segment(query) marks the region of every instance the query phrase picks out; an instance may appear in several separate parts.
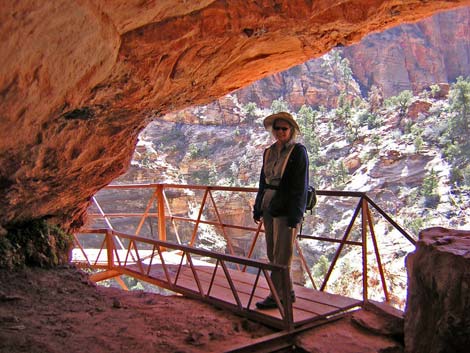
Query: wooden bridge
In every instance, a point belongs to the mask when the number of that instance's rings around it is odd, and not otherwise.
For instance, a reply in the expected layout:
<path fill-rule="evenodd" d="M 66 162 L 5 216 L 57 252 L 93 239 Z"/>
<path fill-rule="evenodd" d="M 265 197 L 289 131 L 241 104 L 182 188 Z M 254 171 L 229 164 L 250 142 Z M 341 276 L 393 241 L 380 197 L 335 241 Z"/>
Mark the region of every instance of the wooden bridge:
<path fill-rule="evenodd" d="M 164 184 L 110 186 L 94 198 L 90 216 L 94 219 L 92 226 L 75 234 L 75 247 L 70 260 L 80 266 L 101 270 L 90 277 L 96 282 L 114 277 L 125 288 L 119 276 L 128 275 L 172 291 L 216 305 L 273 327 L 290 331 L 315 322 L 334 319 L 368 301 L 368 273 L 371 266 L 368 262 L 368 243 L 372 244 L 378 277 L 382 284 L 383 298 L 388 302 L 389 294 L 370 206 L 410 244 L 414 245 L 414 239 L 364 193 L 336 191 L 318 191 L 318 197 L 358 198 L 351 220 L 341 236 L 327 238 L 308 231 L 309 227 L 305 221 L 303 233 L 296 242 L 297 256 L 311 283 L 310 288 L 295 284 L 296 301 L 292 304 L 290 296 L 280 297 L 270 279 L 270 272 L 279 272 L 287 286 L 290 280 L 287 268 L 270 264 L 263 259 L 254 259 L 254 254 L 260 254 L 262 226 L 250 227 L 240 222 L 240 213 L 235 216 L 231 204 L 235 197 L 244 210 L 241 214 L 251 221 L 251 202 L 257 189 Z M 327 284 L 342 253 L 346 246 L 358 246 L 362 254 L 362 299 L 357 299 L 326 292 Z M 321 284 L 317 286 L 299 242 L 301 238 L 338 245 Z M 220 251 L 210 251 L 202 248 L 201 239 L 207 230 L 204 226 L 213 227 L 226 244 Z M 269 310 L 258 310 L 254 304 L 265 297 L 271 292 L 278 303 L 278 308 Z M 354 229 L 359 215 L 361 215 L 359 239 L 354 239 Z M 134 223 L 133 235 L 127 227 L 126 232 L 114 229 L 120 224 L 123 229 Z M 116 202 L 116 194 L 124 195 L 121 202 Z M 171 205 L 179 207 L 175 213 Z M 107 202 L 111 195 L 114 202 Z M 243 200 L 247 201 L 247 206 L 243 207 Z M 136 210 L 128 210 L 138 205 Z M 186 210 L 182 205 L 190 205 Z M 199 198 L 200 203 L 194 201 Z"/>

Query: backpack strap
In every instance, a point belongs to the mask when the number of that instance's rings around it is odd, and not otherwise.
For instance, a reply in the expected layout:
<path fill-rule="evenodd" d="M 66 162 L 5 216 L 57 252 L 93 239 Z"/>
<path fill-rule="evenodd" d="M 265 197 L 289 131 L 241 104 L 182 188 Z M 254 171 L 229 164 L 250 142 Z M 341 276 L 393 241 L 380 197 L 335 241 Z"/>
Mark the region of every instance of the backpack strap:
<path fill-rule="evenodd" d="M 291 154 L 296 145 L 297 144 L 293 144 L 290 148 L 286 157 L 283 163 L 281 171 L 281 177 L 283 176 L 285 169 Z"/>
<path fill-rule="evenodd" d="M 293 145 L 289 147 L 289 150 L 287 154 L 285 160 L 284 158 L 283 164 L 281 170 L 281 179 L 283 175 L 287 164 L 291 154 L 293 150 L 297 144 L 291 144 Z M 266 162 L 270 152 L 270 148 L 269 148 L 265 150 L 264 160 Z"/>

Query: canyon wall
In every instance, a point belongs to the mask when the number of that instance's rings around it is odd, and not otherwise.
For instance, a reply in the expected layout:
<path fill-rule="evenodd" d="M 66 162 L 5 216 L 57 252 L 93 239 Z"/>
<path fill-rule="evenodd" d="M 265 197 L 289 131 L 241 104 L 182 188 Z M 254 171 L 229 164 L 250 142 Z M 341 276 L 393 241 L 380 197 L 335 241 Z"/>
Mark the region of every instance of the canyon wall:
<path fill-rule="evenodd" d="M 411 90 L 416 94 L 436 83 L 453 83 L 458 76 L 470 77 L 470 7 L 457 10 L 443 12 L 414 24 L 404 24 L 386 31 L 366 36 L 360 43 L 338 49 L 349 62 L 355 80 L 358 85 L 350 88 L 351 94 L 366 97 L 373 85 L 379 88 L 385 98 L 397 95 L 404 90 Z M 322 61 L 312 60 L 288 70 L 268 77 L 236 92 L 238 98 L 242 103 L 254 102 L 261 107 L 269 108 L 273 100 L 283 98 L 289 105 L 292 110 L 297 111 L 303 104 L 315 107 L 324 106 L 328 108 L 335 107 L 341 89 L 340 80 L 325 68 Z"/>
<path fill-rule="evenodd" d="M 207 103 L 271 74 L 278 72 L 324 54 L 334 47 L 355 44 L 367 34 L 387 29 L 402 23 L 417 21 L 438 12 L 470 4 L 470 0 L 448 1 L 382 1 L 378 0 L 316 1 L 291 0 L 254 2 L 238 1 L 199 1 L 57 0 L 34 2 L 24 0 L 4 3 L 0 15 L 0 51 L 1 55 L 0 76 L 0 225 L 21 219 L 47 218 L 68 228 L 76 228 L 81 225 L 91 196 L 126 170 L 131 159 L 138 135 L 150 121 L 192 105 Z"/>

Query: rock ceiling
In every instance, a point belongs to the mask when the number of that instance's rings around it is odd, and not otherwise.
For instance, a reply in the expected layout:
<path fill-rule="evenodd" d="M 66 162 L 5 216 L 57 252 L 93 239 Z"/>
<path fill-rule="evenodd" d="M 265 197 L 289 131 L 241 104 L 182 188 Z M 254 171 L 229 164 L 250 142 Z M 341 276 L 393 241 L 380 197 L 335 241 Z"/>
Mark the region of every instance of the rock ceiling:
<path fill-rule="evenodd" d="M 370 33 L 406 22 L 416 21 L 440 11 L 470 4 L 470 0 L 437 1 L 413 0 L 268 0 L 251 1 L 177 0 L 59 0 L 41 1 L 21 0 L 4 2 L 0 16 L 0 122 L 0 224 L 22 219 L 48 217 L 72 229 L 80 225 L 91 196 L 127 169 L 139 133 L 150 120 L 191 105 L 206 103 L 265 76 L 322 55 L 334 47 L 350 45 Z"/>

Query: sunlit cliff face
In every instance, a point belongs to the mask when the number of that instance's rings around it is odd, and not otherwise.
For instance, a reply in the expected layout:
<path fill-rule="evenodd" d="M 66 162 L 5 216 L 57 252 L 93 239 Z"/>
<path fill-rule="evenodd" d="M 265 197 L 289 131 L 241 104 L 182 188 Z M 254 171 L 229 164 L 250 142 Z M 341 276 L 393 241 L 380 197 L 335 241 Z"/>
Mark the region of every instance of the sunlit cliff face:
<path fill-rule="evenodd" d="M 33 2 L 24 0 L 4 2 L 0 15 L 0 117 L 0 225 L 14 220 L 46 217 L 72 228 L 80 226 L 90 198 L 94 193 L 125 171 L 128 165 L 139 133 L 150 120 L 194 104 L 206 103 L 265 76 L 322 55 L 334 47 L 349 45 L 358 41 L 366 34 L 406 22 L 416 21 L 440 11 L 470 4 L 470 0 L 453 1 L 303 0 L 254 1 L 116 0 L 57 0 Z"/>

